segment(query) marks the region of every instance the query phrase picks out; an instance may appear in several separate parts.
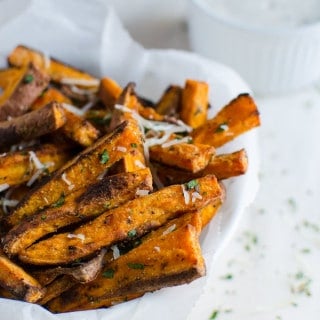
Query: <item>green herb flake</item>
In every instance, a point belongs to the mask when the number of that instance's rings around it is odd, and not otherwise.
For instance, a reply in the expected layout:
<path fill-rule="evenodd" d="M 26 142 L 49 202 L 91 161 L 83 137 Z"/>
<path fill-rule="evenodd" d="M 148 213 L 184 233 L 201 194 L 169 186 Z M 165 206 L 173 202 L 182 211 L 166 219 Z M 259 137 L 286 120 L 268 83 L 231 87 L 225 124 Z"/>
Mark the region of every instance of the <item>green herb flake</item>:
<path fill-rule="evenodd" d="M 41 217 L 41 218 L 43 221 L 46 220 L 47 217 L 44 213 Z"/>
<path fill-rule="evenodd" d="M 185 184 L 186 189 L 189 190 L 196 188 L 198 185 L 198 181 L 196 180 L 192 180 L 188 182 Z"/>
<path fill-rule="evenodd" d="M 232 280 L 233 279 L 233 275 L 229 273 L 230 274 L 226 274 L 226 275 L 221 277 L 221 279 L 226 280 Z"/>
<path fill-rule="evenodd" d="M 110 279 L 112 279 L 114 276 L 115 272 L 116 271 L 112 269 L 108 269 L 102 273 L 103 277 Z"/>
<path fill-rule="evenodd" d="M 33 82 L 34 78 L 33 75 L 29 74 L 28 74 L 24 77 L 23 82 L 26 84 Z"/>
<path fill-rule="evenodd" d="M 224 132 L 228 130 L 229 128 L 226 122 L 225 122 L 223 123 L 222 123 L 217 127 L 215 132 L 218 133 Z"/>
<path fill-rule="evenodd" d="M 144 268 L 144 264 L 138 263 L 127 263 L 127 266 L 132 269 L 141 270 L 145 269 Z"/>
<path fill-rule="evenodd" d="M 63 192 L 60 197 L 52 206 L 52 207 L 57 208 L 61 207 L 65 202 L 65 196 Z"/>
<path fill-rule="evenodd" d="M 135 143 L 131 143 L 131 147 L 133 148 L 137 148 L 137 144 Z"/>
<path fill-rule="evenodd" d="M 109 157 L 110 158 L 108 153 L 107 150 L 104 150 L 102 154 L 100 156 L 100 162 L 101 164 L 105 164 L 109 161 Z"/>
<path fill-rule="evenodd" d="M 210 320 L 216 319 L 218 317 L 219 313 L 219 311 L 218 310 L 214 310 L 211 315 L 209 319 Z"/>
<path fill-rule="evenodd" d="M 137 231 L 135 229 L 131 229 L 133 230 L 130 230 L 127 234 L 129 238 L 132 238 L 136 236 L 137 235 Z"/>

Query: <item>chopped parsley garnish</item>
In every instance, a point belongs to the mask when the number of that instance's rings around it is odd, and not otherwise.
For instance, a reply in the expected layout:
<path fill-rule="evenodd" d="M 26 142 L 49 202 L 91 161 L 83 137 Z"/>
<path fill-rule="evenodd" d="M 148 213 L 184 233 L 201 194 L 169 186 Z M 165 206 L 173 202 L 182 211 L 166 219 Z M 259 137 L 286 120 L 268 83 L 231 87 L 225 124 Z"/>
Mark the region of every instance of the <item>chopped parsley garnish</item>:
<path fill-rule="evenodd" d="M 220 133 L 218 132 L 223 132 L 227 130 L 228 130 L 229 127 L 228 127 L 227 123 L 220 123 L 222 124 L 218 125 L 218 127 L 217 127 L 215 132 Z"/>
<path fill-rule="evenodd" d="M 219 313 L 219 311 L 218 310 L 214 310 L 211 315 L 209 319 L 210 320 L 216 319 Z"/>
<path fill-rule="evenodd" d="M 47 217 L 44 213 L 41 217 L 42 220 L 46 220 Z"/>
<path fill-rule="evenodd" d="M 196 180 L 192 180 L 188 182 L 185 184 L 186 189 L 189 190 L 196 188 L 198 185 L 198 181 Z"/>
<path fill-rule="evenodd" d="M 52 207 L 57 208 L 61 207 L 64 203 L 65 201 L 65 196 L 63 192 L 60 197 L 52 206 Z"/>
<path fill-rule="evenodd" d="M 131 147 L 133 148 L 137 148 L 137 144 L 135 143 L 131 143 Z"/>
<path fill-rule="evenodd" d="M 143 270 L 144 268 L 144 264 L 138 263 L 127 263 L 127 266 L 132 269 L 134 269 Z"/>
<path fill-rule="evenodd" d="M 26 84 L 31 83 L 34 79 L 33 75 L 29 74 L 25 76 L 23 80 L 24 83 Z"/>
<path fill-rule="evenodd" d="M 114 276 L 115 272 L 116 271 L 112 269 L 108 269 L 102 273 L 103 277 L 110 279 L 112 279 Z"/>
<path fill-rule="evenodd" d="M 110 158 L 108 153 L 107 150 L 104 150 L 100 157 L 100 163 L 103 164 L 107 163 L 109 161 L 109 157 Z"/>
<path fill-rule="evenodd" d="M 229 280 L 233 279 L 233 275 L 231 274 L 226 274 L 226 275 L 221 277 L 221 279 L 225 280 Z"/>
<path fill-rule="evenodd" d="M 135 229 L 131 229 L 133 230 L 130 230 L 127 234 L 129 238 L 132 238 L 136 236 L 137 235 L 137 231 Z"/>

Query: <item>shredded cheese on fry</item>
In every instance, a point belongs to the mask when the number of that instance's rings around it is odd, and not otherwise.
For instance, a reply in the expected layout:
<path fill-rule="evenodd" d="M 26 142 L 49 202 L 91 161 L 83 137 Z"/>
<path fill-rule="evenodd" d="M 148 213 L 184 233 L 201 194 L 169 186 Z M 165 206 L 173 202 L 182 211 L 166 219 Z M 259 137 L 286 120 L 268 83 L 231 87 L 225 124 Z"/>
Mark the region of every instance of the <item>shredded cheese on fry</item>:
<path fill-rule="evenodd" d="M 190 202 L 190 196 L 184 185 L 182 184 L 181 186 L 185 202 L 185 204 L 189 204 Z"/>
<path fill-rule="evenodd" d="M 82 117 L 84 114 L 83 110 L 76 107 L 70 104 L 64 103 L 62 103 L 63 108 L 67 109 L 66 110 L 79 116 Z"/>
<path fill-rule="evenodd" d="M 71 238 L 77 238 L 81 240 L 82 241 L 86 240 L 85 239 L 85 235 L 83 234 L 75 234 L 69 233 L 67 236 L 67 238 L 73 239 Z"/>
<path fill-rule="evenodd" d="M 99 86 L 100 81 L 97 79 L 93 79 L 89 80 L 73 78 L 62 78 L 60 81 L 60 83 L 68 85 L 77 85 L 89 87 L 93 86 Z"/>
<path fill-rule="evenodd" d="M 113 245 L 112 247 L 111 245 L 111 249 L 113 252 L 113 259 L 115 260 L 119 258 L 120 256 L 120 251 L 117 245 Z"/>
<path fill-rule="evenodd" d="M 97 92 L 97 88 L 87 89 L 81 89 L 74 85 L 71 85 L 70 88 L 71 91 L 77 94 L 86 95 L 92 95 L 96 93 Z"/>
<path fill-rule="evenodd" d="M 202 198 L 202 196 L 197 192 L 192 192 L 191 196 L 192 202 L 193 204 L 196 200 L 197 199 L 201 200 Z"/>
<path fill-rule="evenodd" d="M 29 152 L 30 161 L 32 161 L 33 162 L 36 169 L 43 169 L 44 166 L 37 156 L 34 151 L 29 151 L 28 154 Z"/>
<path fill-rule="evenodd" d="M 0 184 L 0 192 L 2 192 L 8 189 L 10 186 L 8 183 L 3 183 L 5 184 Z"/>
<path fill-rule="evenodd" d="M 174 139 L 162 144 L 162 148 L 166 148 L 177 144 L 186 143 L 188 143 L 193 140 L 192 139 L 190 136 L 185 136 L 187 137 L 184 137 L 180 139 Z"/>
<path fill-rule="evenodd" d="M 176 229 L 176 224 L 174 224 L 172 225 L 165 230 L 162 234 L 164 236 L 172 232 Z"/>
<path fill-rule="evenodd" d="M 145 167 L 145 166 L 140 160 L 136 159 L 134 162 L 135 165 L 139 168 L 144 169 Z"/>
<path fill-rule="evenodd" d="M 155 251 L 160 252 L 160 247 L 159 246 L 155 246 L 154 249 Z"/>
<path fill-rule="evenodd" d="M 139 189 L 137 189 L 135 195 L 136 193 L 136 196 L 142 197 L 147 195 L 149 194 L 149 190 Z"/>
<path fill-rule="evenodd" d="M 127 150 L 127 148 L 122 146 L 117 146 L 116 150 L 117 148 L 117 152 L 118 151 L 125 153 Z"/>

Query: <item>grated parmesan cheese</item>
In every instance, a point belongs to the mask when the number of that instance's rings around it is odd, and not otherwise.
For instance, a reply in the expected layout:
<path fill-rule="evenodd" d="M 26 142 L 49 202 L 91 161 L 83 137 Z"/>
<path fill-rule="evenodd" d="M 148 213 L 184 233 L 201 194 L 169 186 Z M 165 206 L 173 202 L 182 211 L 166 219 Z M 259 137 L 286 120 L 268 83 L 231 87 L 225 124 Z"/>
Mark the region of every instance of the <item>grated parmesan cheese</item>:
<path fill-rule="evenodd" d="M 185 204 L 189 204 L 190 202 L 190 196 L 184 185 L 182 184 L 181 186 L 185 202 Z"/>
<path fill-rule="evenodd" d="M 201 200 L 202 198 L 202 196 L 197 192 L 192 192 L 191 196 L 192 200 L 192 202 L 193 204 L 196 200 L 197 199 Z"/>
<path fill-rule="evenodd" d="M 100 81 L 97 79 L 92 79 L 88 80 L 84 79 L 70 78 L 63 78 L 59 81 L 63 84 L 70 85 L 77 85 L 89 87 L 94 86 L 99 86 Z"/>
<path fill-rule="evenodd" d="M 161 251 L 159 246 L 155 246 L 154 249 L 155 251 L 160 252 Z"/>
<path fill-rule="evenodd" d="M 67 236 L 67 238 L 73 239 L 71 238 L 77 238 L 83 241 L 85 240 L 85 235 L 83 234 L 75 234 L 69 233 Z"/>
<path fill-rule="evenodd" d="M 118 151 L 125 153 L 127 150 L 127 148 L 122 146 L 117 146 L 116 150 L 117 148 L 117 152 Z"/>
<path fill-rule="evenodd" d="M 88 89 L 81 89 L 74 85 L 71 85 L 70 88 L 71 91 L 77 94 L 86 95 L 92 95 L 96 93 L 97 91 L 97 89 L 96 88 Z"/>
<path fill-rule="evenodd" d="M 51 62 L 50 56 L 46 53 L 48 52 L 42 52 L 44 62 L 44 66 L 47 71 L 50 68 Z"/>
<path fill-rule="evenodd" d="M 2 192 L 8 189 L 10 186 L 8 183 L 3 183 L 5 184 L 0 184 L 0 192 Z"/>
<path fill-rule="evenodd" d="M 63 108 L 64 108 L 68 111 L 82 117 L 84 114 L 83 110 L 76 107 L 70 104 L 64 103 L 62 103 Z"/>
<path fill-rule="evenodd" d="M 120 251 L 117 245 L 113 245 L 112 247 L 111 245 L 111 249 L 113 252 L 113 259 L 115 260 L 119 258 L 120 256 Z"/>
<path fill-rule="evenodd" d="M 96 102 L 96 99 L 94 99 L 90 101 L 84 105 L 81 109 L 82 113 L 84 114 L 94 106 Z"/>
<path fill-rule="evenodd" d="M 187 136 L 181 139 L 174 139 L 165 143 L 162 144 L 162 148 L 166 148 L 177 144 L 185 143 L 189 143 L 191 139 L 192 142 L 192 138 L 189 136 Z"/>
<path fill-rule="evenodd" d="M 134 162 L 134 163 L 137 167 L 142 169 L 146 168 L 144 164 L 139 160 L 136 159 Z"/>
<path fill-rule="evenodd" d="M 6 153 L 2 153 L 1 155 L 0 153 L 0 157 L 4 157 L 8 154 Z"/>
<path fill-rule="evenodd" d="M 172 225 L 165 230 L 162 234 L 164 236 L 172 232 L 176 229 L 176 224 L 174 224 Z"/>
<path fill-rule="evenodd" d="M 135 195 L 136 193 L 136 196 L 142 197 L 147 195 L 149 194 L 149 190 L 137 189 Z"/>
<path fill-rule="evenodd" d="M 29 151 L 28 154 L 29 152 L 29 157 L 30 161 L 32 161 L 33 162 L 36 169 L 43 169 L 44 165 L 43 164 L 39 159 L 35 153 L 34 151 Z"/>

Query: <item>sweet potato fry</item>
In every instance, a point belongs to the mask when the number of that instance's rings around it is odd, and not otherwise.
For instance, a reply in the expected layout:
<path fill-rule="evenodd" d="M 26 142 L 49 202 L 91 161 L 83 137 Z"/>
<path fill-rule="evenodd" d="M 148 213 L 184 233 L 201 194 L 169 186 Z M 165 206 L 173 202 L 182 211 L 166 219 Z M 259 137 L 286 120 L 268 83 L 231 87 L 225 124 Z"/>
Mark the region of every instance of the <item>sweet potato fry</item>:
<path fill-rule="evenodd" d="M 220 180 L 238 176 L 246 173 L 248 166 L 248 161 L 246 151 L 243 149 L 229 154 L 223 154 L 217 155 L 213 157 L 205 168 L 199 172 L 193 173 L 189 171 L 183 170 L 169 166 L 159 163 L 153 162 L 153 165 L 161 182 L 165 185 L 184 183 L 190 180 L 195 179 L 208 174 L 213 174 Z"/>
<path fill-rule="evenodd" d="M 20 222 L 5 235 L 2 240 L 3 247 L 6 253 L 14 256 L 44 236 L 51 233 L 55 232 L 60 228 L 87 220 L 98 215 L 108 209 L 114 208 L 130 200 L 134 199 L 138 190 L 144 190 L 148 191 L 152 189 L 152 179 L 150 170 L 146 168 L 132 173 L 122 173 L 117 175 L 104 177 L 99 181 L 76 191 L 65 197 L 65 202 L 59 207 L 53 207 L 45 209 Z"/>
<path fill-rule="evenodd" d="M 117 82 L 110 78 L 105 77 L 101 79 L 100 85 L 98 93 L 99 98 L 101 99 L 106 108 L 111 109 L 113 109 L 114 106 L 122 91 L 123 91 L 121 87 Z"/>
<path fill-rule="evenodd" d="M 70 139 L 81 145 L 85 147 L 92 145 L 94 141 L 96 141 L 99 135 L 98 130 L 89 122 L 82 117 L 65 109 L 66 122 L 64 126 L 61 128 L 61 132 Z M 32 108 L 33 110 L 37 110 L 42 108 L 49 103 L 53 101 L 63 103 L 72 104 L 69 98 L 64 95 L 58 90 L 54 88 L 50 88 L 33 103 Z"/>
<path fill-rule="evenodd" d="M 87 73 L 66 64 L 55 59 L 49 57 L 39 51 L 30 48 L 22 45 L 19 45 L 9 54 L 8 59 L 9 65 L 17 67 L 22 67 L 28 65 L 32 63 L 39 68 L 46 71 L 50 76 L 52 80 L 56 82 L 60 82 L 64 79 L 74 79 L 79 80 L 92 81 L 93 85 L 92 86 L 98 85 L 96 78 Z"/>
<path fill-rule="evenodd" d="M 157 103 L 155 107 L 156 112 L 161 115 L 174 116 L 180 111 L 182 93 L 183 89 L 179 86 L 175 85 L 170 85 L 166 90 L 160 99 Z"/>
<path fill-rule="evenodd" d="M 38 265 L 52 265 L 61 263 L 64 264 L 69 263 L 77 259 L 89 256 L 99 249 L 109 246 L 117 242 L 126 240 L 136 236 L 140 236 L 162 225 L 167 221 L 176 217 L 186 212 L 198 210 L 207 205 L 216 201 L 222 197 L 222 189 L 214 176 L 207 176 L 196 180 L 194 180 L 185 185 L 176 185 L 165 188 L 146 196 L 130 201 L 119 207 L 105 212 L 91 222 L 87 223 L 72 231 L 76 235 L 82 234 L 81 239 L 77 237 L 72 238 L 68 237 L 68 233 L 59 234 L 45 240 L 38 242 L 19 254 L 19 257 L 22 261 Z"/>
<path fill-rule="evenodd" d="M 15 83 L 16 83 L 20 82 L 23 76 L 23 70 L 22 70 L 18 68 L 9 68 L 5 69 L 1 69 L 0 72 L 0 89 L 1 87 L 3 91 L 10 86 L 11 86 L 15 87 Z M 3 97 L 0 98 L 3 99 Z"/>
<path fill-rule="evenodd" d="M 241 94 L 218 112 L 218 114 L 213 118 L 209 120 L 201 126 L 195 129 L 191 134 L 193 138 L 194 142 L 208 144 L 217 148 L 232 140 L 241 134 L 251 129 L 260 125 L 259 112 L 255 103 L 251 96 L 248 94 Z"/>
<path fill-rule="evenodd" d="M 32 276 L 25 272 L 22 268 L 11 261 L 0 251 L 0 285 L 11 292 L 11 293 L 19 298 L 29 302 L 35 302 L 43 296 L 45 292 L 40 284 Z"/>
<path fill-rule="evenodd" d="M 168 147 L 164 147 L 160 145 L 157 145 L 150 148 L 150 159 L 168 165 L 180 168 L 194 173 L 199 171 L 205 168 L 215 153 L 215 148 L 207 145 L 188 143 L 178 143 Z"/>
<path fill-rule="evenodd" d="M 32 152 L 36 155 L 36 157 L 43 165 L 43 169 L 44 173 L 51 173 L 61 167 L 71 156 L 70 151 L 62 149 L 53 144 L 44 144 L 21 151 L 18 151 L 5 154 L 0 158 L 0 184 L 8 184 L 11 186 L 19 185 L 23 183 L 28 182 L 38 169 L 35 165 L 33 161 L 30 161 Z"/>
<path fill-rule="evenodd" d="M 208 95 L 209 87 L 207 83 L 189 79 L 185 82 L 185 87 L 182 92 L 182 100 L 180 114 L 181 119 L 187 124 L 193 128 L 197 128 L 205 123 L 207 119 L 208 99 Z M 201 142 L 204 144 L 206 142 Z"/>
<path fill-rule="evenodd" d="M 190 282 L 196 278 L 203 276 L 205 272 L 205 268 L 198 239 L 201 228 L 201 219 L 198 213 L 193 213 L 172 221 L 165 226 L 145 237 L 140 245 L 126 254 L 119 257 L 117 260 L 107 263 L 102 273 L 91 283 L 84 285 L 78 285 L 51 301 L 48 305 L 49 310 L 56 312 L 62 312 L 78 310 L 85 308 L 96 308 L 108 304 L 110 298 L 142 293 L 159 289 L 165 286 L 172 286 Z"/>
<path fill-rule="evenodd" d="M 117 150 L 118 145 L 130 150 L 133 144 L 141 144 L 142 137 L 135 124 L 131 122 L 124 122 L 114 130 L 111 134 L 103 136 L 93 145 L 80 153 L 66 164 L 59 170 L 55 172 L 50 180 L 37 188 L 22 200 L 14 211 L 7 217 L 6 222 L 9 226 L 13 226 L 20 222 L 24 217 L 29 216 L 40 210 L 50 206 L 61 206 L 64 202 L 65 197 L 71 193 L 93 182 L 114 163 L 123 157 L 123 152 Z M 63 175 L 74 187 L 71 191 L 69 186 L 62 177 Z"/>
<path fill-rule="evenodd" d="M 54 102 L 49 104 L 45 107 L 12 119 L 12 120 L 0 122 L 0 146 L 8 145 L 16 143 L 25 140 L 30 140 L 52 132 L 63 126 L 65 124 L 66 120 L 64 109 L 62 108 L 60 104 Z"/>
<path fill-rule="evenodd" d="M 31 64 L 26 67 L 21 69 L 19 74 L 13 77 L 12 81 L 6 87 L 2 95 L 0 95 L 0 121 L 4 121 L 11 117 L 16 117 L 20 116 L 29 111 L 30 107 L 33 102 L 42 92 L 47 86 L 49 82 L 49 77 Z"/>

